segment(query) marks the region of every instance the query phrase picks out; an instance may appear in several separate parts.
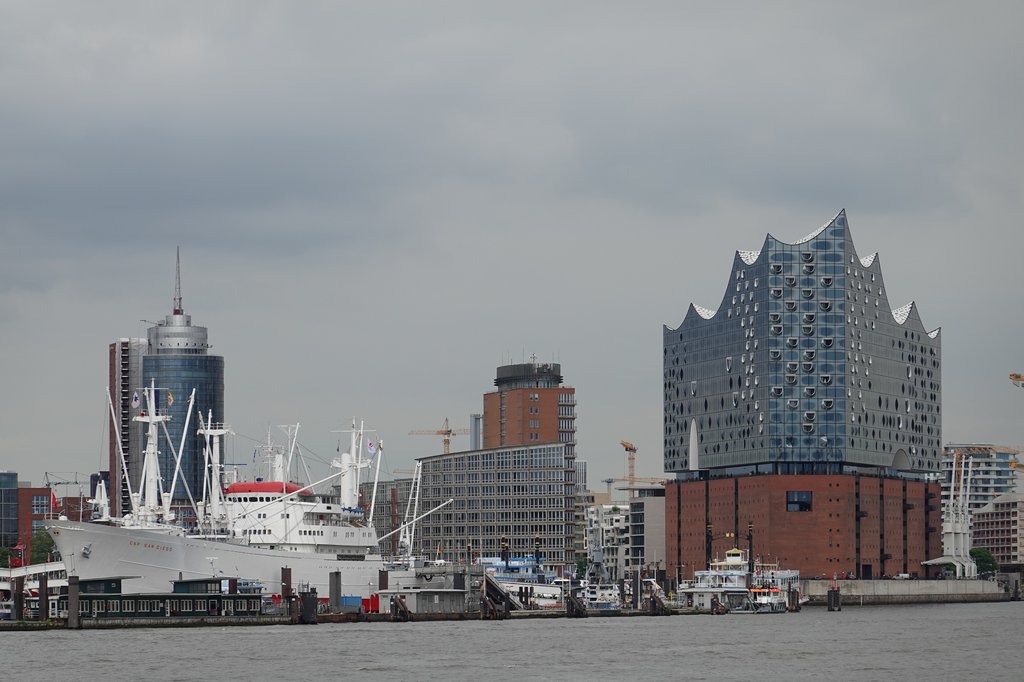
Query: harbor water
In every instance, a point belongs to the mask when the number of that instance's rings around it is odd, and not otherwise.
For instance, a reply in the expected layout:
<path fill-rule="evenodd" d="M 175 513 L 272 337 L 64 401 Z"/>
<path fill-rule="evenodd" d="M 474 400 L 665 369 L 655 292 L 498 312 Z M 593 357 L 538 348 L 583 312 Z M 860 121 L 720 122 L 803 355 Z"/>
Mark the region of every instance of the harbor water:
<path fill-rule="evenodd" d="M 1023 680 L 1018 632 L 1024 608 L 1020 601 L 984 604 L 846 607 L 840 613 L 812 607 L 795 614 L 609 618 L 403 623 L 371 623 L 288 626 L 17 632 L 4 633 L 3 680 L 134 679 L 156 682 L 187 680 L 334 680 L 338 679 L 505 680 L 731 680 L 978 680 Z"/>

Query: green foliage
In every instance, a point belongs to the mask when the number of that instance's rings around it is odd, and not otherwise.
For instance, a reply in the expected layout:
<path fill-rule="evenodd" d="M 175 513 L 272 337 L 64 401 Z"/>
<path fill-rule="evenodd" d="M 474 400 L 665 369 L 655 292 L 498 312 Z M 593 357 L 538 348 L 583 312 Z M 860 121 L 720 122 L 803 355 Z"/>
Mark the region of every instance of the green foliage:
<path fill-rule="evenodd" d="M 576 576 L 583 577 L 581 576 L 586 576 L 587 569 L 589 564 L 588 559 L 584 556 L 585 557 L 578 558 L 576 562 Z"/>
<path fill-rule="evenodd" d="M 987 578 L 996 574 L 999 569 L 998 563 L 990 550 L 983 548 L 972 548 L 969 553 L 977 565 L 978 573 L 979 577 Z"/>
<path fill-rule="evenodd" d="M 30 563 L 35 564 L 40 563 L 44 563 L 50 560 L 50 554 L 53 549 L 53 541 L 49 534 L 44 530 L 38 530 L 32 534 L 31 542 Z"/>
<path fill-rule="evenodd" d="M 8 568 L 11 549 L 7 547 L 0 547 L 0 568 Z"/>

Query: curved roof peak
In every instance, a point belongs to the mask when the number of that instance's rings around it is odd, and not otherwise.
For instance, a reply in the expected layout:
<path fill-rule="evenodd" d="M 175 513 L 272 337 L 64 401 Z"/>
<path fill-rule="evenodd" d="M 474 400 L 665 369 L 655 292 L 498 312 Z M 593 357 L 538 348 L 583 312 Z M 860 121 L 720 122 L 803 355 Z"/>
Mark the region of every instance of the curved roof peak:
<path fill-rule="evenodd" d="M 752 265 L 756 262 L 760 255 L 761 251 L 756 251 L 742 250 L 737 252 L 738 255 L 743 262 L 748 265 Z"/>
<path fill-rule="evenodd" d="M 909 316 L 915 304 L 912 300 L 911 302 L 896 309 L 892 310 L 892 314 L 897 323 L 901 325 L 905 323 Z"/>
<path fill-rule="evenodd" d="M 861 259 L 860 260 L 862 267 L 870 267 L 878 257 L 878 252 L 874 253 Z"/>
<path fill-rule="evenodd" d="M 792 245 L 796 245 L 806 243 L 820 235 L 824 230 L 835 222 L 840 216 L 845 215 L 845 208 L 839 211 L 833 218 L 825 223 L 815 231 L 800 239 L 792 243 Z"/>
<path fill-rule="evenodd" d="M 707 308 L 694 304 L 692 304 L 693 309 L 704 319 L 711 319 L 717 314 L 717 310 L 711 310 Z"/>

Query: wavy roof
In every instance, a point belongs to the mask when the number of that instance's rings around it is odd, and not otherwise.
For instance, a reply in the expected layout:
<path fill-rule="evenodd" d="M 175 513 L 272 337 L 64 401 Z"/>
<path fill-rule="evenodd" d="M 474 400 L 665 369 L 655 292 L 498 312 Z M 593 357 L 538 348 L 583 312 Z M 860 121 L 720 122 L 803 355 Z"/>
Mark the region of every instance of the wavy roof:
<path fill-rule="evenodd" d="M 845 215 L 845 209 L 842 209 L 831 219 L 809 234 L 794 242 L 786 242 L 775 237 L 769 233 L 766 238 L 764 245 L 758 250 L 736 250 L 736 257 L 743 263 L 748 266 L 754 265 L 760 258 L 766 246 L 770 246 L 773 241 L 779 244 L 791 246 L 807 243 L 819 236 L 830 226 L 834 224 L 840 217 Z M 916 304 L 912 301 L 906 305 L 890 310 L 897 324 L 904 325 L 910 318 Z M 701 320 L 709 320 L 715 317 L 719 311 L 692 303 L 690 307 Z M 866 257 L 858 258 L 861 266 L 868 269 L 877 264 L 878 252 L 874 252 Z M 939 336 L 941 328 L 937 328 L 927 333 L 929 337 L 934 339 Z M 689 311 L 683 321 L 690 316 Z M 920 321 L 919 317 L 915 318 Z"/>

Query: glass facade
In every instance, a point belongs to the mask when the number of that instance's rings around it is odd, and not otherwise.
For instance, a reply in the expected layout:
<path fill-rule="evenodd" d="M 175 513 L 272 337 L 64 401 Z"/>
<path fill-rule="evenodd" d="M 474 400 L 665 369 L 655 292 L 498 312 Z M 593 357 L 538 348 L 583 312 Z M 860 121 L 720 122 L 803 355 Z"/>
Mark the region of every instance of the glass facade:
<path fill-rule="evenodd" d="M 9 547 L 16 545 L 18 540 L 18 484 L 17 473 L 11 472 L 0 472 L 0 546 Z"/>
<path fill-rule="evenodd" d="M 175 500 L 187 501 L 187 496 L 181 482 L 184 479 L 195 500 L 201 498 L 204 475 L 204 438 L 196 432 L 199 426 L 198 413 L 206 419 L 211 409 L 215 423 L 224 421 L 224 357 L 205 355 L 156 354 L 143 357 L 143 370 L 144 384 L 148 386 L 152 381 L 157 388 L 158 409 L 172 417 L 166 424 L 174 449 L 179 448 L 188 408 L 188 397 L 195 388 L 195 405 L 182 451 L 181 471 L 174 495 Z M 175 470 L 174 453 L 161 433 L 160 448 L 160 468 L 166 490 L 170 490 Z M 168 391 L 174 399 L 168 407 Z M 141 442 L 139 451 L 144 450 L 145 444 Z M 138 435 L 144 441 L 145 433 Z"/>
<path fill-rule="evenodd" d="M 877 257 L 859 258 L 849 235 L 845 212 L 809 236 L 790 245 L 768 235 L 760 252 L 737 252 L 726 292 L 717 312 L 692 305 L 678 329 L 664 328 L 664 411 L 665 471 L 679 473 L 710 469 L 728 473 L 836 473 L 867 467 L 922 473 L 938 473 L 941 460 L 941 377 L 939 332 L 926 332 L 913 304 L 893 310 L 888 301 Z"/>

